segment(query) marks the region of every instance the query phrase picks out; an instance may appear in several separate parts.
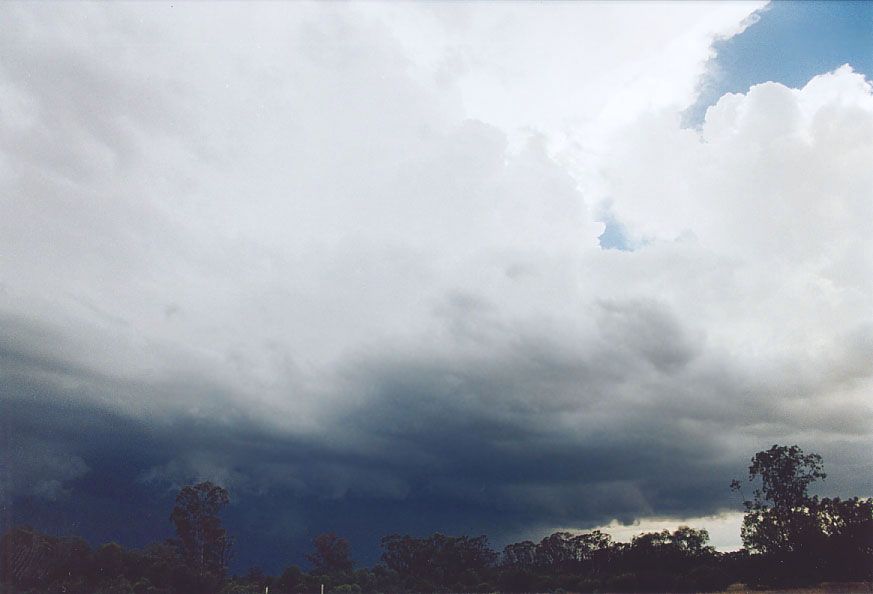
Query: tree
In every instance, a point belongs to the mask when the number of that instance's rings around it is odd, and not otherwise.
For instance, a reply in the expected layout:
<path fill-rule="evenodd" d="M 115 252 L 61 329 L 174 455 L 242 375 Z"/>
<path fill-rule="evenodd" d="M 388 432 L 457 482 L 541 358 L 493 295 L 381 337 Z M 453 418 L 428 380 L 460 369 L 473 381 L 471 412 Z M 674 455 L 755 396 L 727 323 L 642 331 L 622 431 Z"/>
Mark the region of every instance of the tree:
<path fill-rule="evenodd" d="M 800 447 L 774 446 L 768 450 L 756 454 L 749 469 L 749 481 L 761 485 L 753 491 L 753 499 L 744 501 L 746 511 L 742 531 L 743 542 L 749 550 L 760 554 L 763 569 L 757 579 L 771 584 L 796 585 L 827 580 L 868 579 L 873 576 L 873 499 L 831 499 L 808 495 L 808 487 L 817 480 L 825 478 L 821 457 L 816 454 L 804 454 Z M 740 480 L 731 482 L 734 490 L 741 491 Z"/>
<path fill-rule="evenodd" d="M 23 526 L 9 531 L 0 540 L 0 584 L 4 583 L 12 586 L 9 591 L 25 591 L 42 592 L 51 591 L 54 585 L 73 593 L 85 590 L 84 582 L 92 565 L 93 555 L 87 543 L 79 538 L 60 538 L 40 533 L 29 527 Z"/>
<path fill-rule="evenodd" d="M 747 512 L 742 529 L 742 536 L 745 546 L 751 550 L 765 553 L 790 552 L 808 540 L 810 533 L 817 529 L 817 520 L 812 513 L 817 503 L 817 499 L 808 495 L 808 486 L 817 480 L 826 478 L 822 464 L 822 458 L 817 454 L 804 454 L 800 447 L 774 445 L 769 450 L 758 452 L 750 461 L 748 481 L 753 483 L 760 479 L 760 487 L 754 490 L 753 499 L 743 501 Z M 732 490 L 741 491 L 741 481 L 735 480 L 731 483 Z"/>
<path fill-rule="evenodd" d="M 488 546 L 487 537 L 483 536 L 474 537 L 462 536 L 455 537 L 436 533 L 427 538 L 418 538 L 394 534 L 384 537 L 381 542 L 382 550 L 382 561 L 385 566 L 407 580 L 410 589 L 420 590 L 431 589 L 435 586 L 445 587 L 457 585 L 462 582 L 467 588 L 475 583 L 495 565 L 497 555 Z"/>
<path fill-rule="evenodd" d="M 754 492 L 757 501 L 770 501 L 775 508 L 794 508 L 804 505 L 808 500 L 808 486 L 817 480 L 826 478 L 823 468 L 821 455 L 815 454 L 806 454 L 796 445 L 790 447 L 774 445 L 767 451 L 758 452 L 752 459 L 752 463 L 749 469 L 749 479 L 753 480 L 759 475 L 763 486 Z"/>
<path fill-rule="evenodd" d="M 278 592 L 285 594 L 290 594 L 296 590 L 303 581 L 304 577 L 303 571 L 297 565 L 291 565 L 284 570 L 277 580 L 275 585 Z"/>
<path fill-rule="evenodd" d="M 314 552 L 306 557 L 313 565 L 315 573 L 328 574 L 349 571 L 353 568 L 354 563 L 350 557 L 350 548 L 348 540 L 333 533 L 326 533 L 318 535 L 313 541 Z"/>
<path fill-rule="evenodd" d="M 823 498 L 818 502 L 817 514 L 822 532 L 822 546 L 819 556 L 827 562 L 828 578 L 867 580 L 873 579 L 873 499 L 854 498 L 843 500 L 839 498 Z"/>
<path fill-rule="evenodd" d="M 685 555 L 695 557 L 714 554 L 716 549 L 706 544 L 709 540 L 709 534 L 707 530 L 703 529 L 696 529 L 685 526 L 681 526 L 671 534 L 671 544 L 680 552 Z"/>
<path fill-rule="evenodd" d="M 198 573 L 224 576 L 230 558 L 232 542 L 222 525 L 219 513 L 229 502 L 229 496 L 226 489 L 207 481 L 191 486 L 184 487 L 177 496 L 170 518 L 174 525 L 180 541 L 182 553 L 187 563 Z"/>
<path fill-rule="evenodd" d="M 94 553 L 94 568 L 99 580 L 106 580 L 124 575 L 127 553 L 122 546 L 116 543 L 107 543 L 100 546 Z"/>
<path fill-rule="evenodd" d="M 504 546 L 501 562 L 504 567 L 527 568 L 534 566 L 536 558 L 536 544 L 528 540 Z"/>
<path fill-rule="evenodd" d="M 568 532 L 555 532 L 541 540 L 536 549 L 536 563 L 539 567 L 550 568 L 560 571 L 568 571 L 574 569 L 581 559 L 581 542 Z"/>

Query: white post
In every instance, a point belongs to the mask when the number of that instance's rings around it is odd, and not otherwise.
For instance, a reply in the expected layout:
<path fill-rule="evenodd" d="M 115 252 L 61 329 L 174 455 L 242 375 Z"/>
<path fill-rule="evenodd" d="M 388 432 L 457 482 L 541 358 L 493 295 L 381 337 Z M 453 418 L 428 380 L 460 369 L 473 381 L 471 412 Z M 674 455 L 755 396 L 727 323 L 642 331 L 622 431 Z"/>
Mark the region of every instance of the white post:
<path fill-rule="evenodd" d="M 321 594 L 324 594 L 324 584 L 321 584 Z"/>

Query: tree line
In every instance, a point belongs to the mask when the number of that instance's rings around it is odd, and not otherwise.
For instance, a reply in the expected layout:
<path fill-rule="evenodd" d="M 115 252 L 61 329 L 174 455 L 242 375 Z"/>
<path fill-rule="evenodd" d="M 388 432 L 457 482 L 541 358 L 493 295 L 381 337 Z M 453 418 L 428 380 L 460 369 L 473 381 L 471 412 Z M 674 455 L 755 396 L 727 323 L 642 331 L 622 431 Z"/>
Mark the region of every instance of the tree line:
<path fill-rule="evenodd" d="M 318 535 L 313 542 L 307 571 L 293 564 L 274 577 L 255 567 L 242 575 L 227 574 L 234 543 L 220 522 L 220 512 L 231 501 L 225 488 L 206 482 L 181 488 L 169 517 L 177 537 L 136 551 L 111 542 L 93 549 L 81 538 L 48 536 L 25 526 L 9 530 L 0 541 L 0 566 L 3 591 L 9 594 L 230 594 L 298 594 L 319 592 L 323 584 L 326 594 L 398 594 L 408 592 L 540 592 L 717 591 L 739 581 L 754 587 L 796 587 L 828 581 L 873 581 L 873 498 L 821 498 L 809 494 L 810 484 L 825 478 L 820 455 L 804 453 L 798 446 L 775 446 L 752 457 L 747 480 L 731 482 L 731 489 L 741 494 L 750 489 L 741 533 L 744 549 L 722 554 L 709 545 L 708 531 L 684 526 L 676 530 L 640 534 L 627 543 L 613 541 L 610 535 L 597 530 L 585 533 L 556 532 L 537 542 L 525 541 L 509 544 L 499 553 L 491 548 L 486 536 L 449 536 L 437 533 L 426 537 L 392 534 L 381 539 L 381 560 L 372 567 L 356 567 L 347 539 L 332 533 Z"/>

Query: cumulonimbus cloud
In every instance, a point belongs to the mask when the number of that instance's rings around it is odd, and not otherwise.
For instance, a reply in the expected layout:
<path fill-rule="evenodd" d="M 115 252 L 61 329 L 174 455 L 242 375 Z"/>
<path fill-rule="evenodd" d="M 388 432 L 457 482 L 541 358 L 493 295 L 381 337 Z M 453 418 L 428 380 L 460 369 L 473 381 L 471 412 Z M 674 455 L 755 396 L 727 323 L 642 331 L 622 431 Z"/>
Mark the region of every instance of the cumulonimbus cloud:
<path fill-rule="evenodd" d="M 739 29 L 740 16 L 698 26 L 687 40 L 700 54 L 682 70 L 681 93 L 654 102 L 626 101 L 627 112 L 598 129 L 587 112 L 567 130 L 588 130 L 598 142 L 581 152 L 555 150 L 554 118 L 521 142 L 516 131 L 474 117 L 478 103 L 464 100 L 487 76 L 470 81 L 467 68 L 491 68 L 487 50 L 465 51 L 460 33 L 441 34 L 445 16 L 381 15 L 370 7 L 347 13 L 334 7 L 262 8 L 242 14 L 227 6 L 204 28 L 196 5 L 180 6 L 170 27 L 166 8 L 6 6 L 10 34 L 2 36 L 0 148 L 0 287 L 8 435 L 23 445 L 11 461 L 10 496 L 58 496 L 99 462 L 98 434 L 113 435 L 109 423 L 97 423 L 86 447 L 56 414 L 33 426 L 33 407 L 69 406 L 129 420 L 153 447 L 135 461 L 141 485 L 216 477 L 246 496 L 407 507 L 409 522 L 424 501 L 439 520 L 512 526 L 594 525 L 615 518 L 714 513 L 730 504 L 726 484 L 755 447 L 786 439 L 826 453 L 835 482 L 860 493 L 871 486 L 847 471 L 871 444 L 873 237 L 873 93 L 865 78 L 847 67 L 816 77 L 800 90 L 769 83 L 719 99 L 698 131 L 679 124 L 714 35 Z M 434 62 L 395 25 L 423 18 L 458 62 Z M 605 204 L 627 231 L 633 251 L 600 250 L 601 212 Z M 613 79 L 606 72 L 590 88 L 604 92 Z M 514 98 L 517 72 L 507 73 Z"/>

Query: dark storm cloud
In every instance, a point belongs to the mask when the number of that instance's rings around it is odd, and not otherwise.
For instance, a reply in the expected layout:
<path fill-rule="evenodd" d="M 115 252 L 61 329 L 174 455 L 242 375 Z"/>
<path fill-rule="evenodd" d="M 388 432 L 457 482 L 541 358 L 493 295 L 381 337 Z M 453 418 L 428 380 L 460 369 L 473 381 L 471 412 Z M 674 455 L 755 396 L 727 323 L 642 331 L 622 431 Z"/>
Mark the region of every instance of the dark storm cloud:
<path fill-rule="evenodd" d="M 94 380 L 93 376 L 4 350 L 3 365 L 7 380 L 3 408 L 7 426 L 9 475 L 17 479 L 8 488 L 13 522 L 29 522 L 48 529 L 78 531 L 95 539 L 124 538 L 137 544 L 168 533 L 165 517 L 171 490 L 192 480 L 210 478 L 228 484 L 237 504 L 228 521 L 238 529 L 243 559 L 255 559 L 267 540 L 287 543 L 290 557 L 298 559 L 312 533 L 329 529 L 350 532 L 370 559 L 379 536 L 388 531 L 486 531 L 499 543 L 526 530 L 543 530 L 558 524 L 588 526 L 617 517 L 632 518 L 641 513 L 711 508 L 712 501 L 699 501 L 699 491 L 683 500 L 659 501 L 658 489 L 675 490 L 675 480 L 665 480 L 670 467 L 689 469 L 699 464 L 685 448 L 663 443 L 659 436 L 638 434 L 619 439 L 607 428 L 580 435 L 561 427 L 550 427 L 556 411 L 508 410 L 497 407 L 492 397 L 512 385 L 517 361 L 508 363 L 503 374 L 493 367 L 488 375 L 405 360 L 385 362 L 358 370 L 370 394 L 366 405 L 331 421 L 328 433 L 306 440 L 274 434 L 239 417 L 229 422 L 180 417 L 158 423 L 132 419 L 107 410 L 76 403 L 60 384 Z M 562 365 L 550 365 L 548 352 L 538 352 L 536 367 L 551 377 Z M 584 372 L 560 380 L 585 383 Z M 37 461 L 57 454 L 65 464 Z M 266 557 L 274 564 L 286 561 L 274 555 Z M 53 376 L 53 383 L 32 379 Z M 51 493 L 44 485 L 58 485 Z"/>
<path fill-rule="evenodd" d="M 37 344 L 64 342 L 44 328 L 7 319 L 2 364 L 5 379 L 3 410 L 8 444 L 5 496 L 12 512 L 7 521 L 28 522 L 54 530 L 78 531 L 96 540 L 120 537 L 136 544 L 170 535 L 166 515 L 175 488 L 195 480 L 211 479 L 229 486 L 235 504 L 227 520 L 238 535 L 241 565 L 259 560 L 275 567 L 300 558 L 313 534 L 329 529 L 349 534 L 365 562 L 375 559 L 378 538 L 388 532 L 486 532 L 497 545 L 562 526 L 587 527 L 650 516 L 691 516 L 711 514 L 735 504 L 726 485 L 731 477 L 743 475 L 742 461 L 726 438 L 779 414 L 724 405 L 723 397 L 737 391 L 736 377 L 718 376 L 715 369 L 699 369 L 704 343 L 661 303 L 609 302 L 592 310 L 602 335 L 584 344 L 572 344 L 548 333 L 515 331 L 512 341 L 480 336 L 474 351 L 461 357 L 421 346 L 356 355 L 343 366 L 343 385 L 349 404 L 324 418 L 320 431 L 303 436 L 272 429 L 242 408 L 229 409 L 220 417 L 193 411 L 145 419 L 82 400 L 82 390 L 170 393 L 179 398 L 192 398 L 181 385 L 132 385 L 32 352 Z M 472 318 L 494 314 L 476 299 L 450 294 L 440 314 L 448 328 L 479 326 Z M 664 339 L 664 353 L 652 356 L 652 344 Z"/>
<path fill-rule="evenodd" d="M 331 417 L 320 434 L 304 438 L 275 433 L 236 410 L 222 420 L 180 414 L 164 419 L 138 419 L 80 401 L 82 385 L 108 392 L 133 389 L 129 385 L 28 352 L 28 345 L 11 343 L 1 352 L 5 383 L 3 402 L 8 449 L 6 499 L 13 504 L 12 522 L 28 521 L 51 529 L 75 528 L 96 539 L 127 535 L 134 543 L 160 533 L 171 491 L 186 482 L 207 478 L 228 484 L 238 504 L 231 516 L 245 551 L 262 551 L 264 539 L 278 539 L 299 553 L 312 533 L 331 528 L 352 533 L 370 557 L 379 536 L 386 531 L 486 531 L 500 543 L 521 533 L 557 525 L 591 526 L 617 518 L 630 520 L 641 515 L 710 512 L 724 504 L 729 465 L 719 461 L 705 437 L 680 430 L 666 418 L 641 417 L 632 408 L 592 423 L 586 421 L 616 371 L 590 363 L 543 338 L 522 337 L 512 349 L 467 360 L 434 361 L 427 353 L 366 358 L 351 363 L 347 379 L 363 393 L 361 404 Z M 16 336 L 38 337 L 40 342 L 54 338 L 50 333 L 7 320 L 6 328 L 17 327 Z M 608 352 L 646 353 L 635 348 L 618 348 L 627 337 L 614 329 L 609 333 Z M 638 315 L 632 333 L 664 324 L 662 311 L 649 323 Z M 142 515 L 119 532 L 115 523 L 128 514 Z M 577 427 L 560 420 L 569 411 L 581 416 Z M 136 386 L 135 392 L 148 392 L 150 386 Z"/>

